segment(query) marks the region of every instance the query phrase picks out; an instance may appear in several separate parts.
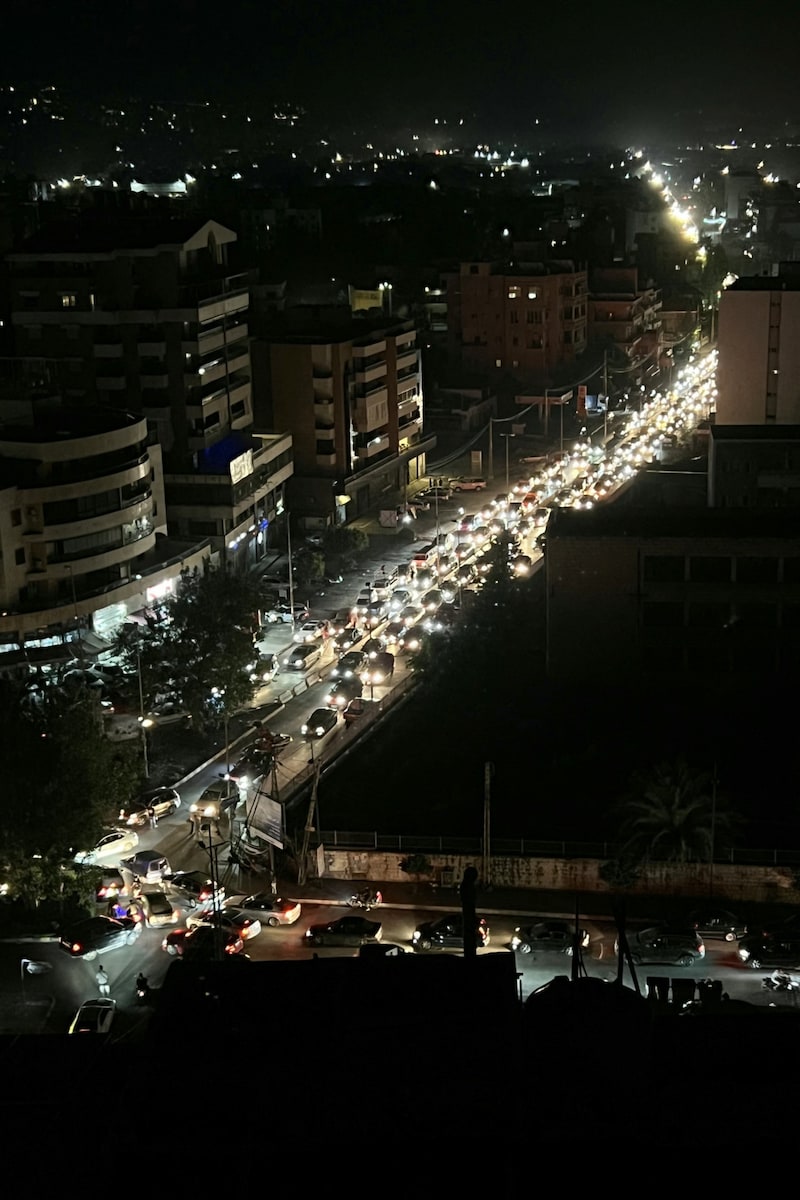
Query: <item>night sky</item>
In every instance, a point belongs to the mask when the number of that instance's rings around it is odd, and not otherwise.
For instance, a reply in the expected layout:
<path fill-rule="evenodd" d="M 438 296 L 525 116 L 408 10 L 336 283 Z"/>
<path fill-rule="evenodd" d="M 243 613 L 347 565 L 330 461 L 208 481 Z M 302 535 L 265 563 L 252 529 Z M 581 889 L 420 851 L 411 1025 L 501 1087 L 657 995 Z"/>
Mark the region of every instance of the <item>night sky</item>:
<path fill-rule="evenodd" d="M 241 99 L 254 104 L 277 95 L 300 101 L 316 114 L 367 122 L 374 116 L 399 129 L 439 117 L 486 118 L 511 130 L 524 128 L 538 117 L 548 129 L 577 137 L 660 135 L 701 109 L 707 120 L 722 114 L 735 122 L 800 118 L 795 47 L 800 43 L 800 12 L 796 7 L 778 17 L 767 5 L 747 13 L 687 4 L 541 4 L 495 0 L 386 0 L 370 3 L 339 0 L 81 0 L 73 6 L 54 0 L 4 0 L 0 72 L 5 83 L 35 78 L 71 86 L 90 98 L 137 94 L 166 99 Z"/>

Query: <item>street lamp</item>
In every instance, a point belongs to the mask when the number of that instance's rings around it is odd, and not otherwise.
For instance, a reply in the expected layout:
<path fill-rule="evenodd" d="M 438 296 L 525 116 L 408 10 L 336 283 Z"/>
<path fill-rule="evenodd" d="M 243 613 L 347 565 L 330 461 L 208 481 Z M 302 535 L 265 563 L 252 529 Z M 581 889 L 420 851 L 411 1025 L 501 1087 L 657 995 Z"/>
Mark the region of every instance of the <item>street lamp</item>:
<path fill-rule="evenodd" d="M 288 578 L 289 598 L 292 638 L 294 637 L 295 628 L 294 597 L 293 568 L 290 523 L 290 512 L 286 511 L 287 535 L 288 571 Z"/>
<path fill-rule="evenodd" d="M 384 297 L 388 296 L 388 308 L 389 316 L 392 317 L 392 295 L 393 285 L 387 281 L 378 283 L 378 290 L 382 293 Z"/>
<path fill-rule="evenodd" d="M 514 433 L 502 433 L 501 435 L 505 440 L 505 471 L 506 493 L 509 489 L 509 452 L 510 440 L 516 436 Z"/>
<path fill-rule="evenodd" d="M 147 742 L 147 730 L 152 727 L 154 723 L 152 719 L 146 718 L 144 714 L 143 691 L 143 686 L 140 651 L 138 649 L 136 654 L 139 697 L 139 713 L 138 722 L 140 727 L 142 739 L 144 773 L 145 779 L 149 778 L 149 768 Z"/>

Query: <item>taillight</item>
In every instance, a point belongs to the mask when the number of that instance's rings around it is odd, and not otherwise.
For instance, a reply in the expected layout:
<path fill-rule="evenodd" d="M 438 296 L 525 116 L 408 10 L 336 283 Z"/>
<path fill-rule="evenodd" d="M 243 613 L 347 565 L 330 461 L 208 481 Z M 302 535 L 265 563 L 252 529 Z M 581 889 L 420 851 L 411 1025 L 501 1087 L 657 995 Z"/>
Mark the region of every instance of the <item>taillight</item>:
<path fill-rule="evenodd" d="M 80 943 L 73 943 L 71 946 L 71 952 L 75 954 L 80 953 L 83 948 Z"/>
<path fill-rule="evenodd" d="M 109 889 L 106 887 L 101 887 L 98 892 L 98 898 L 101 899 L 105 898 L 109 893 Z"/>

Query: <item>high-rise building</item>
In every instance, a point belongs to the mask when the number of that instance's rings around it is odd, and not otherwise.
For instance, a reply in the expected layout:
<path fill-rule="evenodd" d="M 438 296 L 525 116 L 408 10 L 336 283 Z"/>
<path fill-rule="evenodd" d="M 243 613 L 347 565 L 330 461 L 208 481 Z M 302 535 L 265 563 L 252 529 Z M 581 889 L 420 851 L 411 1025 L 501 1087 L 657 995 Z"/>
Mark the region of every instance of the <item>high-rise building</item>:
<path fill-rule="evenodd" d="M 454 349 L 459 351 L 465 366 L 488 372 L 501 371 L 523 377 L 545 379 L 554 368 L 572 361 L 585 350 L 587 334 L 587 272 L 569 261 L 510 266 L 487 262 L 463 262 L 458 273 L 446 275 L 449 333 Z"/>
<path fill-rule="evenodd" d="M 288 501 L 294 516 L 303 519 L 309 528 L 348 520 L 379 505 L 389 492 L 426 473 L 426 455 L 435 445 L 435 439 L 423 435 L 423 398 L 420 355 L 413 321 L 371 324 L 362 320 L 349 322 L 347 327 L 294 335 L 275 335 L 266 346 L 268 384 L 274 424 L 292 431 L 294 454 L 294 473 Z"/>
<path fill-rule="evenodd" d="M 0 414 L 0 671 L 68 658 L 104 648 L 129 614 L 153 605 L 174 590 L 182 569 L 192 570 L 210 556 L 208 539 L 184 540 L 166 537 L 160 447 L 149 443 L 146 420 L 121 409 L 65 408 L 57 397 L 41 393 L 35 398 L 2 399 Z"/>
<path fill-rule="evenodd" d="M 289 438 L 254 431 L 248 321 L 248 275 L 233 273 L 227 258 L 237 234 L 214 221 L 89 212 L 73 220 L 49 224 L 8 257 L 16 353 L 25 360 L 59 365 L 61 390 L 73 405 L 119 407 L 142 414 L 163 452 L 166 507 L 170 531 L 183 536 L 208 536 L 217 554 L 236 567 L 263 552 L 265 528 L 281 508 L 283 484 L 291 473 L 291 442 Z"/>
<path fill-rule="evenodd" d="M 781 264 L 777 275 L 741 277 L 722 292 L 719 308 L 717 425 L 800 425 L 800 271 L 797 264 Z"/>

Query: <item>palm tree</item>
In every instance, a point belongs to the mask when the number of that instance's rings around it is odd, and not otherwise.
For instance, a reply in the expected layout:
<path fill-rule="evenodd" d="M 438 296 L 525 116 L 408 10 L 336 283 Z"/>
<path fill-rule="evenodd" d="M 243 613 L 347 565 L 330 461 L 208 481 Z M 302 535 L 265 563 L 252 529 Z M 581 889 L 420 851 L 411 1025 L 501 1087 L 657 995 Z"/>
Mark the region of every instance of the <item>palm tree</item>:
<path fill-rule="evenodd" d="M 645 862 L 651 859 L 675 862 L 710 861 L 715 845 L 729 840 L 734 822 L 731 815 L 717 800 L 712 774 L 694 770 L 682 758 L 674 762 L 657 764 L 650 773 L 633 777 L 631 794 L 618 805 L 622 816 L 619 832 L 621 856 L 631 861 Z"/>

